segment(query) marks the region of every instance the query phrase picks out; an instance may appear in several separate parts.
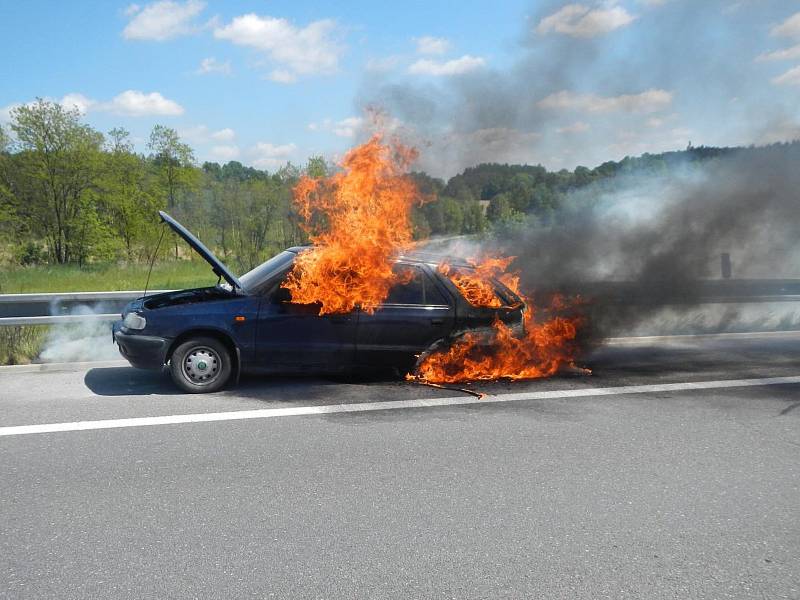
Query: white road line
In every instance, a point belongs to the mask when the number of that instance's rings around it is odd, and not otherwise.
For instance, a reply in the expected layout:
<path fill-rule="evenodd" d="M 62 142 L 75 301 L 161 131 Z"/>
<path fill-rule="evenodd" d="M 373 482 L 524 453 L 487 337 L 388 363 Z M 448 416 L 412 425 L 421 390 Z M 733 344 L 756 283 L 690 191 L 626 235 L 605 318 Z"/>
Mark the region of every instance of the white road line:
<path fill-rule="evenodd" d="M 800 384 L 800 376 L 674 383 L 597 388 L 579 388 L 573 389 L 515 393 L 487 396 L 481 399 L 467 396 L 316 406 L 304 406 L 270 409 L 175 415 L 104 420 L 40 424 L 0 427 L 0 436 L 14 436 L 34 434 L 179 424 L 258 419 L 295 416 L 421 408 L 511 402 L 518 401 L 650 393 L 671 392 L 793 384 Z"/>

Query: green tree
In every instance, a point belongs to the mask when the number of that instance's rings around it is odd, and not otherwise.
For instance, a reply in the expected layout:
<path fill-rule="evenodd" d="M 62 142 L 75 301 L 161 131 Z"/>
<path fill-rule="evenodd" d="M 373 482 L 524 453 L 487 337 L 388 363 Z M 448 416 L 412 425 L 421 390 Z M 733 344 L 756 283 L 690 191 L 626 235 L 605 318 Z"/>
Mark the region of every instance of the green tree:
<path fill-rule="evenodd" d="M 427 220 L 426 213 L 419 207 L 415 207 L 412 211 L 412 221 L 414 237 L 415 240 L 427 239 L 431 234 L 431 227 Z"/>
<path fill-rule="evenodd" d="M 439 233 L 448 234 L 461 234 L 464 222 L 464 216 L 462 208 L 462 203 L 453 198 L 445 196 L 440 198 L 439 202 L 442 206 L 443 218 L 443 230 Z"/>
<path fill-rule="evenodd" d="M 289 161 L 276 172 L 276 176 L 282 181 L 289 185 L 294 185 L 297 181 L 301 174 L 301 170 L 290 162 Z"/>
<path fill-rule="evenodd" d="M 463 205 L 462 209 L 463 213 L 463 218 L 462 233 L 467 234 L 478 234 L 482 233 L 486 230 L 487 222 L 482 206 L 477 202 L 470 202 Z"/>
<path fill-rule="evenodd" d="M 176 130 L 160 125 L 155 125 L 151 132 L 148 147 L 153 154 L 152 159 L 158 177 L 159 191 L 166 199 L 167 210 L 180 213 L 179 198 L 187 194 L 197 186 L 199 172 L 193 167 L 194 155 L 192 149 L 186 144 L 181 141 Z M 176 236 L 174 246 L 175 258 L 179 258 L 179 242 Z"/>
<path fill-rule="evenodd" d="M 9 149 L 11 142 L 10 138 L 8 134 L 1 125 L 0 127 L 0 153 L 6 153 Z"/>
<path fill-rule="evenodd" d="M 594 180 L 594 176 L 593 171 L 584 166 L 577 166 L 574 171 L 574 185 L 581 187 L 590 184 Z"/>
<path fill-rule="evenodd" d="M 511 204 L 508 198 L 505 194 L 498 194 L 491 199 L 486 214 L 489 221 L 494 223 L 502 219 L 512 211 Z"/>
<path fill-rule="evenodd" d="M 305 169 L 305 173 L 308 177 L 315 178 L 320 178 L 327 177 L 330 172 L 327 164 L 325 160 L 322 156 L 317 156 L 309 158 Z"/>
<path fill-rule="evenodd" d="M 153 154 L 153 162 L 156 167 L 161 185 L 166 197 L 168 209 L 173 209 L 177 206 L 179 194 L 192 188 L 197 182 L 197 172 L 193 169 L 194 157 L 192 149 L 186 144 L 181 141 L 176 130 L 160 125 L 155 125 L 150 135 L 148 148 Z"/>
<path fill-rule="evenodd" d="M 157 222 L 157 210 L 163 207 L 164 201 L 156 196 L 149 187 L 147 165 L 141 156 L 135 154 L 127 131 L 121 128 L 115 128 L 108 133 L 109 142 L 105 158 L 102 184 L 104 201 L 107 208 L 110 225 L 115 235 L 115 239 L 120 241 L 128 260 L 139 260 L 147 258 L 155 242 L 158 231 L 154 226 Z"/>
<path fill-rule="evenodd" d="M 88 240 L 96 236 L 97 223 L 87 221 L 87 208 L 92 201 L 89 192 L 96 186 L 103 135 L 81 122 L 79 110 L 68 110 L 56 103 L 38 99 L 34 104 L 13 108 L 11 125 L 20 151 L 16 156 L 10 171 L 9 195 L 14 206 L 16 217 L 23 221 L 28 232 L 44 237 L 55 262 L 64 263 L 85 256 Z"/>
<path fill-rule="evenodd" d="M 12 199 L 8 181 L 8 170 L 11 160 L 9 152 L 11 143 L 10 135 L 0 125 L 0 243 L 7 243 L 8 238 L 13 230 L 12 226 L 13 222 L 13 212 Z M 29 240 L 30 244 L 34 243 Z"/>
<path fill-rule="evenodd" d="M 507 197 L 511 207 L 515 210 L 521 212 L 527 211 L 530 207 L 536 182 L 534 177 L 527 173 L 517 173 L 512 176 L 508 186 Z"/>

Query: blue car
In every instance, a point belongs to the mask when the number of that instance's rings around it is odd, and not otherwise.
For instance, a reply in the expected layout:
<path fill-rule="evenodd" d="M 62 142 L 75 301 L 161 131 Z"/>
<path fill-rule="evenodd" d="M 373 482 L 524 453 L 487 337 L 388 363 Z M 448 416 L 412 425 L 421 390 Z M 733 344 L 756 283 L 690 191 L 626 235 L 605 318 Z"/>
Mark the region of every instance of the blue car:
<path fill-rule="evenodd" d="M 298 254 L 309 248 L 291 247 L 238 278 L 181 224 L 162 211 L 161 219 L 209 263 L 219 282 L 216 286 L 170 292 L 138 298 L 125 307 L 121 320 L 113 324 L 113 336 L 123 357 L 134 367 L 160 370 L 167 366 L 176 385 L 188 393 L 214 392 L 237 380 L 241 372 L 297 373 L 346 371 L 390 368 L 402 373 L 411 371 L 422 353 L 450 342 L 467 331 L 490 328 L 496 317 L 515 328 L 522 328 L 524 305 L 521 299 L 498 280 L 493 283 L 501 308 L 478 308 L 466 301 L 451 281 L 437 270 L 438 261 L 429 255 L 397 256 L 394 267 L 401 276 L 385 302 L 372 314 L 359 310 L 344 314 L 319 314 L 319 305 L 292 303 L 288 290 L 280 287 Z"/>

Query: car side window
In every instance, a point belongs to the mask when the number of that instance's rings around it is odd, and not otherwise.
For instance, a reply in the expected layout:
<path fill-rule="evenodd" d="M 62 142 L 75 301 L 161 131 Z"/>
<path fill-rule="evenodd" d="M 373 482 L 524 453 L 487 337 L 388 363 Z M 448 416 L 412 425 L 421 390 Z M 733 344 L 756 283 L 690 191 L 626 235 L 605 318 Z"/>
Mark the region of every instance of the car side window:
<path fill-rule="evenodd" d="M 425 303 L 428 305 L 447 305 L 450 303 L 439 289 L 435 282 L 430 279 L 430 277 L 426 277 L 425 282 Z"/>
<path fill-rule="evenodd" d="M 269 299 L 276 303 L 291 301 L 291 295 L 289 291 L 281 287 L 289 271 L 277 274 L 261 284 L 257 291 L 258 295 Z"/>
<path fill-rule="evenodd" d="M 419 268 L 408 265 L 397 265 L 394 269 L 399 278 L 400 282 L 391 288 L 389 295 L 383 304 L 425 305 L 425 290 L 423 274 Z"/>

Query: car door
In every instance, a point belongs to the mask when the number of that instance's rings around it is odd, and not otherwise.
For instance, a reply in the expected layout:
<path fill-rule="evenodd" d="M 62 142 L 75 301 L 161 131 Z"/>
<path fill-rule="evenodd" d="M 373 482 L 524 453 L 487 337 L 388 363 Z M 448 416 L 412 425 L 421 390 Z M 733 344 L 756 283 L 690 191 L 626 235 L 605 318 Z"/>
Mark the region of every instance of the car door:
<path fill-rule="evenodd" d="M 394 286 L 385 302 L 372 314 L 359 310 L 356 346 L 356 360 L 359 365 L 382 367 L 396 367 L 406 371 L 412 367 L 418 355 L 439 339 L 446 337 L 452 331 L 455 316 L 452 299 L 449 293 L 427 271 L 424 265 L 413 263 L 397 263 L 395 267 L 400 283 Z"/>
<path fill-rule="evenodd" d="M 292 303 L 288 291 L 280 287 L 281 278 L 271 288 L 263 293 L 259 310 L 256 342 L 258 367 L 271 370 L 337 370 L 354 362 L 357 321 L 357 313 L 338 315 L 319 315 L 319 305 Z"/>

